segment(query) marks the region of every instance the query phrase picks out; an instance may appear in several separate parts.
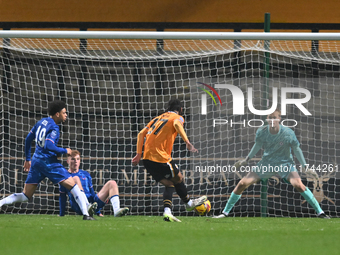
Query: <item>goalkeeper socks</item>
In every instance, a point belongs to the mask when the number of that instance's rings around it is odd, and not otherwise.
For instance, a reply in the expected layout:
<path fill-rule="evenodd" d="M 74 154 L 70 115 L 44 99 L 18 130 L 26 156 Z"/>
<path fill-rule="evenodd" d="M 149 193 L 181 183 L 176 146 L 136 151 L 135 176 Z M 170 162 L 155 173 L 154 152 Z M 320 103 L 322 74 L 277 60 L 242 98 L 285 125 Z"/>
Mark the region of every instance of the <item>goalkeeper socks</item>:
<path fill-rule="evenodd" d="M 163 199 L 164 211 L 167 207 L 168 209 L 169 207 L 170 211 L 171 214 L 172 202 L 173 193 L 175 189 L 172 185 L 171 187 L 165 187 L 163 195 Z"/>
<path fill-rule="evenodd" d="M 323 212 L 318 202 L 311 191 L 310 191 L 308 187 L 307 186 L 305 191 L 300 193 L 305 199 L 314 209 L 318 215 L 322 212 Z"/>
<path fill-rule="evenodd" d="M 27 196 L 23 193 L 16 193 L 14 194 L 13 194 L 1 200 L 0 201 L 0 207 L 4 205 L 13 204 L 13 203 L 22 202 L 27 202 L 29 200 Z"/>
<path fill-rule="evenodd" d="M 110 199 L 113 209 L 114 213 L 119 212 L 117 211 L 121 208 L 120 207 L 119 195 L 115 195 L 110 198 Z"/>
<path fill-rule="evenodd" d="M 236 202 L 240 199 L 241 195 L 238 195 L 233 192 L 232 192 L 228 201 L 223 211 L 224 214 L 229 214 L 229 213 L 234 206 Z"/>
<path fill-rule="evenodd" d="M 176 192 L 183 202 L 187 204 L 189 201 L 190 200 L 188 195 L 187 193 L 187 189 L 183 181 L 180 183 L 178 183 L 173 186 L 175 186 Z"/>
<path fill-rule="evenodd" d="M 88 212 L 87 205 L 88 202 L 86 197 L 84 193 L 79 188 L 77 184 L 75 184 L 70 191 L 82 212 L 83 215 L 89 216 Z M 84 198 L 85 196 L 85 200 Z"/>

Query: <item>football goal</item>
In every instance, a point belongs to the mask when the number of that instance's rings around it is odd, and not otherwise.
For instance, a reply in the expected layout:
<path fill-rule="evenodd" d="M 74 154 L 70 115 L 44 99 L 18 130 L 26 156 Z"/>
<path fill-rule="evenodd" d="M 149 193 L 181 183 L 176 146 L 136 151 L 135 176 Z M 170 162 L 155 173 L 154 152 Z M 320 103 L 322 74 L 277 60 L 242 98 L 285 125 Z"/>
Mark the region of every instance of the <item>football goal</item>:
<path fill-rule="evenodd" d="M 207 195 L 212 204 L 212 213 L 218 214 L 223 208 L 236 184 L 249 170 L 237 171 L 232 167 L 236 161 L 247 156 L 255 141 L 256 129 L 267 124 L 265 115 L 277 108 L 282 112 L 282 124 L 293 129 L 298 139 L 309 168 L 316 171 L 318 177 L 310 177 L 300 172 L 299 162 L 295 159 L 296 166 L 304 183 L 311 190 L 326 213 L 338 217 L 339 195 L 338 161 L 340 145 L 340 33 L 245 33 L 191 32 L 112 32 L 68 31 L 10 31 L 0 30 L 1 56 L 0 73 L 1 77 L 0 182 L 0 198 L 15 192 L 21 192 L 27 175 L 23 171 L 25 137 L 36 122 L 47 115 L 48 102 L 59 99 L 67 103 L 68 121 L 60 126 L 61 134 L 59 145 L 79 150 L 82 158 L 81 169 L 88 170 L 93 178 L 94 189 L 98 191 L 108 180 L 115 180 L 119 186 L 121 204 L 130 208 L 132 215 L 160 215 L 162 211 L 162 199 L 163 187 L 153 181 L 142 165 L 133 168 L 131 160 L 136 151 L 137 134 L 150 120 L 165 111 L 167 102 L 174 97 L 180 99 L 184 106 L 185 129 L 193 145 L 199 150 L 198 154 L 189 153 L 179 135 L 175 140 L 173 157 L 183 174 L 190 196 Z M 269 179 L 249 187 L 231 212 L 235 216 L 310 217 L 314 215 L 314 211 L 298 192 L 276 175 Z M 58 187 L 45 180 L 39 187 L 32 202 L 2 207 L 4 213 L 49 213 L 58 214 Z M 174 195 L 173 210 L 176 215 L 194 215 L 186 212 L 178 197 Z M 248 164 L 252 167 L 262 158 L 262 150 Z M 110 205 L 104 208 L 104 214 L 112 213 Z M 67 167 L 66 158 L 62 157 L 62 162 Z"/>

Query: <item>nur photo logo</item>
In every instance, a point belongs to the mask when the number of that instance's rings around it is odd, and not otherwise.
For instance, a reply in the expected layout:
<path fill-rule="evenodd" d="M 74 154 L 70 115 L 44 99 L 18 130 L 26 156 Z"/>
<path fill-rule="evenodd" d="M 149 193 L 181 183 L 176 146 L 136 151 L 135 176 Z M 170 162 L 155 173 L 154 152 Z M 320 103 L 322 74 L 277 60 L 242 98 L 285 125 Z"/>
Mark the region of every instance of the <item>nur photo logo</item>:
<path fill-rule="evenodd" d="M 232 114 L 238 116 L 245 115 L 245 105 L 247 105 L 249 111 L 253 114 L 259 116 L 266 116 L 272 113 L 278 108 L 279 94 L 280 91 L 280 96 L 281 116 L 287 116 L 287 106 L 292 105 L 300 110 L 303 115 L 308 116 L 312 115 L 304 105 L 309 102 L 311 98 L 311 94 L 309 90 L 303 88 L 289 87 L 280 87 L 282 88 L 272 87 L 271 96 L 272 101 L 271 106 L 268 106 L 267 109 L 256 109 L 254 105 L 254 98 L 253 87 L 248 87 L 246 92 L 243 92 L 238 86 L 227 84 L 215 84 L 214 87 L 204 83 L 200 82 L 197 83 L 203 85 L 207 88 L 211 91 L 200 87 L 198 88 L 205 92 L 201 94 L 201 115 L 207 115 L 207 94 L 211 97 L 216 107 L 217 103 L 213 95 L 214 93 L 220 103 L 220 111 L 228 110 L 221 107 L 227 105 L 222 103 L 221 97 L 215 89 L 224 89 L 231 93 L 232 101 Z M 245 126 L 247 125 L 251 127 L 260 127 L 264 125 L 264 122 L 260 119 L 242 120 L 236 123 L 232 120 L 222 119 L 213 119 L 213 126 L 229 124 L 233 125 L 238 124 Z M 297 121 L 293 119 L 284 119 L 281 124 L 288 127 L 293 127 L 297 125 Z M 289 125 L 286 123 L 291 123 L 292 121 L 294 125 Z M 294 94 L 299 94 L 299 97 L 294 96 Z"/>
<path fill-rule="evenodd" d="M 199 87 L 198 88 L 200 89 L 205 92 L 206 92 L 206 94 L 202 93 L 201 96 L 201 113 L 202 115 L 206 115 L 207 113 L 207 94 L 211 97 L 214 102 L 215 105 L 217 105 L 217 103 L 214 97 L 211 93 L 211 92 L 206 89 Z M 221 106 L 222 106 L 222 102 L 220 97 L 216 90 L 212 87 L 210 85 L 203 83 L 199 82 L 197 83 L 203 85 L 209 89 L 215 94 L 219 101 Z"/>

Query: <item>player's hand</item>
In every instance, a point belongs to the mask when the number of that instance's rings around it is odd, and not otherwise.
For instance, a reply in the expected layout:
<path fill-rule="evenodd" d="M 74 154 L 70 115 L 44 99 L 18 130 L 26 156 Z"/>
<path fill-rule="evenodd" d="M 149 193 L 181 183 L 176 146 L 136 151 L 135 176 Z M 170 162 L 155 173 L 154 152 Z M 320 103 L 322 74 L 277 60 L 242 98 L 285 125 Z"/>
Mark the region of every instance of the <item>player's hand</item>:
<path fill-rule="evenodd" d="M 248 164 L 248 161 L 246 159 L 242 159 L 242 160 L 237 161 L 234 165 L 237 169 L 240 168 L 240 167 Z"/>
<path fill-rule="evenodd" d="M 188 141 L 187 140 L 186 145 L 187 149 L 191 152 L 198 152 L 198 150 Z"/>
<path fill-rule="evenodd" d="M 306 170 L 303 166 L 302 171 L 303 172 L 307 175 L 305 176 L 315 179 L 317 179 L 318 181 L 319 177 L 318 175 L 315 171 L 311 170 Z"/>
<path fill-rule="evenodd" d="M 138 165 L 141 159 L 142 154 L 136 154 L 136 155 L 132 160 L 132 165 L 134 166 Z"/>
<path fill-rule="evenodd" d="M 66 148 L 67 152 L 67 155 L 71 155 L 72 151 L 70 148 Z"/>
<path fill-rule="evenodd" d="M 25 160 L 24 164 L 23 168 L 24 166 L 24 171 L 27 172 L 30 170 L 31 165 L 31 161 L 26 161 Z"/>

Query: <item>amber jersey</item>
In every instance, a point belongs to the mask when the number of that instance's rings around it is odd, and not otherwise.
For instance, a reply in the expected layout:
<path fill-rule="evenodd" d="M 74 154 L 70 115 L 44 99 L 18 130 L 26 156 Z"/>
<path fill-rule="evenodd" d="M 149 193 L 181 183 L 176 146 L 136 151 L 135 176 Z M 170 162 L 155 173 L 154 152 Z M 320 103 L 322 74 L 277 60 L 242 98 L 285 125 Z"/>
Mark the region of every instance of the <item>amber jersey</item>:
<path fill-rule="evenodd" d="M 184 118 L 177 113 L 170 111 L 156 117 L 151 121 L 150 121 L 146 127 L 148 131 L 146 135 L 146 139 L 144 147 L 144 155 L 143 159 L 147 159 L 155 162 L 164 163 L 168 162 L 172 160 L 171 155 L 173 147 L 173 144 L 177 135 L 177 132 L 174 126 L 174 122 L 177 120 L 181 122 L 182 126 L 184 123 Z"/>

